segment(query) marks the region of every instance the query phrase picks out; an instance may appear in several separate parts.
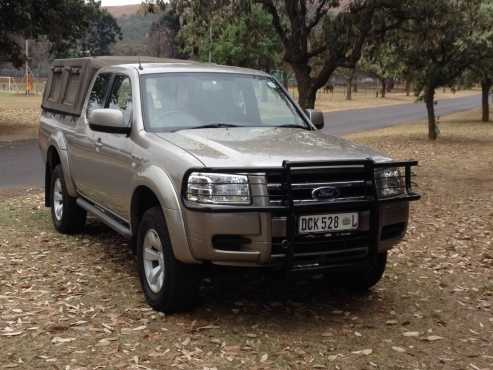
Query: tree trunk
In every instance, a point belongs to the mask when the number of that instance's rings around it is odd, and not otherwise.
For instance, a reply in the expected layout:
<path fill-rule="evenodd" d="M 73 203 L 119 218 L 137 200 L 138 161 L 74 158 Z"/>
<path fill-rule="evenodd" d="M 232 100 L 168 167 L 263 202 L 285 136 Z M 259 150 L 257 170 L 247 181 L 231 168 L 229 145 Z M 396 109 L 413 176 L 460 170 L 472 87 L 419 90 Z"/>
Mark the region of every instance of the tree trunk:
<path fill-rule="evenodd" d="M 490 92 L 493 82 L 490 78 L 486 78 L 481 81 L 482 93 L 482 121 L 485 122 L 489 122 L 490 117 L 489 106 L 489 96 Z"/>
<path fill-rule="evenodd" d="M 298 90 L 298 102 L 300 106 L 304 109 L 314 109 L 317 89 L 316 88 L 314 82 L 310 76 L 310 68 L 306 66 L 302 65 L 292 65 L 293 70 L 296 78 Z"/>
<path fill-rule="evenodd" d="M 299 87 L 299 95 L 298 102 L 300 106 L 304 109 L 314 109 L 316 98 L 316 91 L 311 85 L 310 87 L 302 88 Z"/>
<path fill-rule="evenodd" d="M 381 80 L 380 78 L 381 86 L 381 98 L 385 98 L 386 94 L 386 79 L 382 78 Z"/>
<path fill-rule="evenodd" d="M 285 89 L 288 90 L 289 88 L 289 77 L 287 72 L 285 71 L 284 70 L 282 74 L 283 80 L 283 84 Z"/>
<path fill-rule="evenodd" d="M 410 96 L 411 88 L 411 80 L 409 79 L 406 80 L 405 88 L 406 92 L 406 96 Z"/>
<path fill-rule="evenodd" d="M 431 87 L 425 88 L 424 98 L 426 105 L 428 117 L 428 136 L 430 140 L 437 140 L 439 133 L 439 131 L 436 119 L 435 110 L 435 102 L 434 97 L 435 93 L 435 89 Z"/>
<path fill-rule="evenodd" d="M 358 93 L 358 80 L 356 79 L 353 84 L 353 91 L 354 93 Z"/>
<path fill-rule="evenodd" d="M 353 82 L 354 71 L 353 71 L 348 78 L 347 82 L 346 93 L 346 100 L 352 100 L 352 90 L 353 86 L 352 82 Z"/>

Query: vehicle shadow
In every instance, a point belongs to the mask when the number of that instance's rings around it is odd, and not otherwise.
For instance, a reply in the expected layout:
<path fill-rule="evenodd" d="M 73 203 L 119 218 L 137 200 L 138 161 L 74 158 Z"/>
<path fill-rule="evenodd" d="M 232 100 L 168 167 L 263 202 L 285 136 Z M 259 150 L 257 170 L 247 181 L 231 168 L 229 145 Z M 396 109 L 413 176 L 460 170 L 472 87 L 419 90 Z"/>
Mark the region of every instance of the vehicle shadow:
<path fill-rule="evenodd" d="M 295 325 L 299 318 L 301 323 L 309 317 L 325 320 L 330 320 L 344 316 L 365 316 L 382 309 L 381 301 L 383 297 L 379 290 L 362 293 L 357 293 L 346 290 L 341 285 L 337 275 L 319 275 L 289 276 L 259 271 L 243 271 L 239 269 L 226 271 L 222 269 L 217 269 L 212 276 L 204 279 L 201 291 L 202 301 L 194 313 L 205 319 L 242 314 L 244 318 L 250 316 L 253 322 L 270 321 L 274 319 L 279 325 Z"/>
<path fill-rule="evenodd" d="M 268 270 L 257 269 L 213 267 L 204 269 L 200 292 L 200 301 L 195 309 L 188 313 L 172 315 L 178 317 L 212 323 L 222 326 L 233 321 L 240 320 L 243 326 L 266 324 L 271 325 L 287 326 L 291 328 L 302 327 L 308 318 L 313 326 L 317 321 L 347 322 L 346 318 L 355 316 L 363 318 L 369 317 L 392 306 L 396 297 L 380 287 L 365 293 L 356 293 L 343 289 L 338 275 L 319 275 L 287 276 L 281 272 L 275 273 Z M 101 248 L 97 248 L 98 259 L 112 261 L 104 265 L 106 269 L 114 270 L 105 273 L 122 272 L 135 282 L 135 295 L 141 294 L 142 298 L 136 297 L 137 301 L 143 302 L 143 292 L 140 288 L 135 258 L 129 256 L 127 241 L 97 221 L 90 221 L 86 227 L 84 235 L 101 243 Z"/>

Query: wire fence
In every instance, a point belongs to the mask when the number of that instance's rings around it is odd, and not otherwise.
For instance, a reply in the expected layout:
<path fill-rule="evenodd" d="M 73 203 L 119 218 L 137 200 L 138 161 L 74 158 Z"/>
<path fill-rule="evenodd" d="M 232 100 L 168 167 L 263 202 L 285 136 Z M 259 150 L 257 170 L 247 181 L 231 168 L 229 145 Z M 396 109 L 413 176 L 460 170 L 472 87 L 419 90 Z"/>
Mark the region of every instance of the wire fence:
<path fill-rule="evenodd" d="M 47 79 L 45 78 L 39 78 L 35 77 L 28 80 L 27 85 L 26 84 L 26 79 L 22 77 L 0 76 L 0 92 L 6 93 L 17 94 L 26 94 L 26 91 L 30 90 L 30 95 L 42 95 Z"/>

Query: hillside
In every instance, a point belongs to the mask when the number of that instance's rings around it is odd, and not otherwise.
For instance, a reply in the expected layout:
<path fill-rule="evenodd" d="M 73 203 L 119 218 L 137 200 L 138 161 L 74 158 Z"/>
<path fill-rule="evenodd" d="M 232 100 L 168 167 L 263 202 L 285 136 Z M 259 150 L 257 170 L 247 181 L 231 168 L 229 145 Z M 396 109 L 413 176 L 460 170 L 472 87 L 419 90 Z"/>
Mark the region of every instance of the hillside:
<path fill-rule="evenodd" d="M 140 4 L 134 5 L 112 6 L 105 7 L 115 18 L 122 31 L 122 39 L 115 44 L 112 49 L 115 55 L 145 55 L 149 54 L 147 47 L 146 37 L 150 29 L 153 22 L 157 20 L 160 16 L 159 14 L 147 14 L 145 15 L 139 12 Z"/>
<path fill-rule="evenodd" d="M 111 6 L 103 6 L 103 8 L 107 10 L 113 17 L 118 18 L 135 14 L 137 13 L 140 7 L 140 4 L 133 4 L 133 5 Z"/>

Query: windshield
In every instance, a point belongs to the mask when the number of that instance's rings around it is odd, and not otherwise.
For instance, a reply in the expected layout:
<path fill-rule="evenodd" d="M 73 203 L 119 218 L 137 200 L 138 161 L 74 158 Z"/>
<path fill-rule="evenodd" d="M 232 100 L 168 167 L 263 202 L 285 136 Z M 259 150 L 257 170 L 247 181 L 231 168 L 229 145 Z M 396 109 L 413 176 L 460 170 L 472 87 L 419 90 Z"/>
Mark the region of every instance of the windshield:
<path fill-rule="evenodd" d="M 207 73 L 192 72 L 188 73 L 168 73 L 144 75 L 142 79 L 144 120 L 147 131 L 170 131 L 204 127 L 270 127 L 293 126 L 307 129 L 309 127 L 304 121 L 297 110 L 277 83 L 269 77 L 223 73 Z"/>

